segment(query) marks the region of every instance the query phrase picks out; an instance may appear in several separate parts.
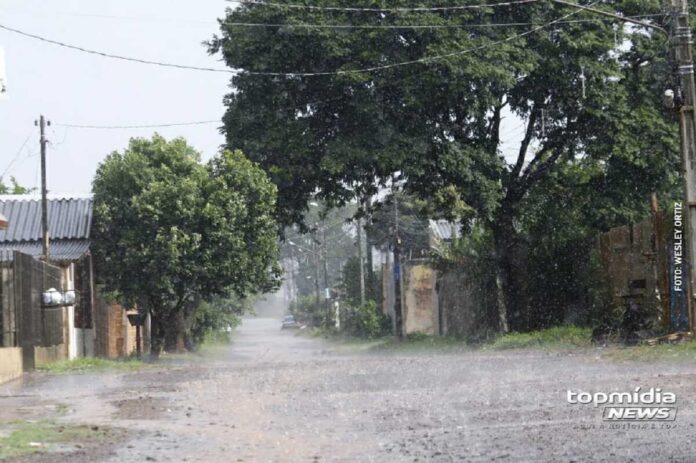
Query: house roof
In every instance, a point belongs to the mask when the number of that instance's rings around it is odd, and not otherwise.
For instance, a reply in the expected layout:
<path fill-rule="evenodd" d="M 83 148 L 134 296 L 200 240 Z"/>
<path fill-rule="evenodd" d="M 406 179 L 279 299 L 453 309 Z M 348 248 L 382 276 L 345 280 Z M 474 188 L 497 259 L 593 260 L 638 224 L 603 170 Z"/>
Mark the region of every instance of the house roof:
<path fill-rule="evenodd" d="M 85 197 L 48 197 L 48 223 L 50 240 L 61 240 L 89 239 L 92 216 L 92 199 Z M 9 225 L 7 230 L 0 230 L 0 244 L 15 242 L 40 241 L 42 237 L 41 224 L 41 197 L 25 195 L 0 195 L 0 212 L 7 218 Z"/>
<path fill-rule="evenodd" d="M 51 240 L 49 250 L 50 260 L 60 262 L 70 262 L 78 260 L 87 253 L 90 244 L 88 240 Z M 41 241 L 32 241 L 30 242 L 12 242 L 0 243 L 0 261 L 9 261 L 13 260 L 12 251 L 18 251 L 32 256 L 38 258 L 42 256 L 43 251 Z"/>
<path fill-rule="evenodd" d="M 88 197 L 70 197 L 48 196 L 48 225 L 50 241 L 49 255 L 52 261 L 74 261 L 82 257 L 89 249 L 89 241 L 92 216 L 92 199 Z M 0 195 L 0 213 L 7 218 L 9 225 L 6 230 L 0 230 L 0 260 L 9 260 L 5 256 L 10 256 L 12 251 L 16 250 L 37 257 L 42 255 L 41 206 L 41 198 L 34 195 Z"/>
<path fill-rule="evenodd" d="M 431 232 L 435 238 L 446 241 L 452 239 L 452 229 L 454 225 L 453 223 L 446 220 L 432 220 L 432 218 L 429 222 Z M 461 225 L 456 225 L 460 237 L 462 229 Z"/>

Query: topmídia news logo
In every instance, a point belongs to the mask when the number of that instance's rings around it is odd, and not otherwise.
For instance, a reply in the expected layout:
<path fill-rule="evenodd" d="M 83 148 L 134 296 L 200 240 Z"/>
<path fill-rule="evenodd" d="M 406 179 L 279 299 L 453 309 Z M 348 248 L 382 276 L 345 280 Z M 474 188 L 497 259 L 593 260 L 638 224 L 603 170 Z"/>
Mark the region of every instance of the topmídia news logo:
<path fill-rule="evenodd" d="M 602 420 L 607 421 L 675 421 L 677 412 L 676 401 L 676 394 L 657 388 L 644 389 L 638 386 L 631 392 L 590 392 L 567 390 L 567 400 L 569 404 L 578 405 L 591 405 L 596 408 L 602 407 Z"/>

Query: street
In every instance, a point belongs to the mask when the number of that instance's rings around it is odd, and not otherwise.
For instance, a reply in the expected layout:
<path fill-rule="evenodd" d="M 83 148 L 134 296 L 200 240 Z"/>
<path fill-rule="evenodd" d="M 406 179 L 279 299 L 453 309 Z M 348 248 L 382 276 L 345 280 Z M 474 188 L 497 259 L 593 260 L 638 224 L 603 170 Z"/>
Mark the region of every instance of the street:
<path fill-rule="evenodd" d="M 272 462 L 329 462 L 637 461 L 694 461 L 694 407 L 696 368 L 690 363 L 617 363 L 599 357 L 599 348 L 578 353 L 525 350 L 500 352 L 486 351 L 414 352 L 403 350 L 373 352 L 346 347 L 280 330 L 279 320 L 246 318 L 225 355 L 208 361 L 193 356 L 172 365 L 144 369 L 136 372 L 69 375 L 28 374 L 24 380 L 0 386 L 2 406 L 0 421 L 46 419 L 56 415 L 56 407 L 68 410 L 55 420 L 126 430 L 97 444 L 68 450 L 62 454 L 23 456 L 10 461 L 33 462 L 53 461 Z M 614 423 L 618 429 L 602 428 L 601 409 L 588 405 L 568 404 L 565 391 L 633 391 L 636 386 L 660 388 L 676 393 L 678 412 L 675 422 L 655 424 L 648 429 L 630 429 L 630 423 Z"/>

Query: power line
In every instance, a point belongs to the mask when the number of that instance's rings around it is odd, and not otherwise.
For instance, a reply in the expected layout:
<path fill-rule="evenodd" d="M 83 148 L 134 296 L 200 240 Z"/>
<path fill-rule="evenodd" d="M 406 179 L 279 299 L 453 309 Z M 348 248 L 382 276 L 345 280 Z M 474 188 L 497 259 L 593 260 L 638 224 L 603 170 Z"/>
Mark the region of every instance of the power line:
<path fill-rule="evenodd" d="M 185 65 L 176 64 L 123 56 L 85 48 L 80 46 L 73 45 L 26 32 L 0 24 L 0 29 L 4 30 L 37 40 L 86 53 L 101 56 L 107 58 L 115 59 L 151 65 L 181 69 L 226 73 L 235 73 L 235 70 Z"/>
<path fill-rule="evenodd" d="M 479 46 L 449 53 L 400 62 L 357 69 L 349 69 L 332 71 L 310 72 L 268 72 L 264 71 L 234 70 L 192 66 L 154 61 L 111 54 L 68 44 L 33 34 L 28 33 L 0 24 L 0 28 L 8 31 L 56 45 L 104 57 L 145 64 L 176 68 L 202 71 L 232 73 L 242 72 L 246 75 L 281 77 L 306 77 L 327 76 L 348 75 L 373 72 L 411 65 L 427 63 L 486 49 L 532 34 L 544 28 L 562 21 L 578 13 L 581 10 L 575 10 L 557 19 L 540 25 L 522 33 L 514 34 L 504 39 Z"/>
<path fill-rule="evenodd" d="M 32 129 L 27 136 L 15 155 L 10 162 L 6 168 L 0 176 L 0 180 L 8 173 L 15 163 L 20 157 L 21 154 L 34 132 L 34 129 Z"/>
<path fill-rule="evenodd" d="M 264 0 L 243 0 L 237 3 L 246 4 L 252 4 L 268 6 L 279 8 L 308 9 L 311 10 L 334 11 L 367 12 L 406 12 L 429 11 L 451 11 L 458 10 L 479 9 L 502 6 L 509 6 L 535 2 L 539 0 L 514 0 L 503 2 L 487 4 L 476 4 L 453 6 L 419 7 L 370 8 L 350 7 L 340 7 L 294 4 L 286 4 L 266 1 Z"/>
<path fill-rule="evenodd" d="M 158 128 L 182 126 L 207 125 L 207 124 L 220 123 L 220 120 L 207 120 L 203 121 L 184 122 L 172 123 L 151 124 L 133 125 L 95 125 L 73 124 L 54 124 L 55 126 L 68 128 L 91 129 L 133 129 Z"/>
<path fill-rule="evenodd" d="M 238 27 L 263 28 L 295 28 L 318 29 L 427 29 L 456 29 L 479 28 L 494 28 L 524 26 L 537 26 L 541 23 L 524 22 L 508 23 L 475 23 L 453 24 L 434 24 L 430 25 L 422 24 L 389 25 L 364 25 L 342 24 L 318 24 L 296 23 L 257 23 L 235 22 L 224 22 L 224 26 Z M 566 24 L 587 23 L 599 21 L 612 21 L 612 19 L 607 17 L 600 17 L 596 18 L 582 20 L 560 21 L 556 24 Z M 661 17 L 665 15 L 654 15 L 627 16 L 626 18 L 635 19 L 650 17 Z"/>

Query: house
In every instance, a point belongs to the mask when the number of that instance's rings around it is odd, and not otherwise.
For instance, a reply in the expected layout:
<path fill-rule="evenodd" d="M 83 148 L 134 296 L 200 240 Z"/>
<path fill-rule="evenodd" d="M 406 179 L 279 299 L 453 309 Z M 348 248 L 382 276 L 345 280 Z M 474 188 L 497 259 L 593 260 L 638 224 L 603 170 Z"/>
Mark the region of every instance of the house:
<path fill-rule="evenodd" d="M 127 321 L 125 308 L 100 299 L 95 284 L 95 272 L 90 251 L 90 234 L 92 223 L 92 199 L 88 196 L 48 196 L 49 255 L 48 263 L 60 269 L 62 288 L 75 290 L 78 296 L 74 305 L 66 306 L 64 316 L 64 357 L 71 359 L 83 356 L 97 355 L 111 357 L 127 355 L 134 351 L 135 330 Z M 9 225 L 6 230 L 0 230 L 0 256 L 16 251 L 38 259 L 42 258 L 41 198 L 33 195 L 0 195 L 0 211 L 7 219 Z"/>

